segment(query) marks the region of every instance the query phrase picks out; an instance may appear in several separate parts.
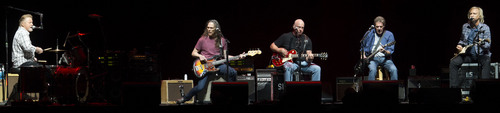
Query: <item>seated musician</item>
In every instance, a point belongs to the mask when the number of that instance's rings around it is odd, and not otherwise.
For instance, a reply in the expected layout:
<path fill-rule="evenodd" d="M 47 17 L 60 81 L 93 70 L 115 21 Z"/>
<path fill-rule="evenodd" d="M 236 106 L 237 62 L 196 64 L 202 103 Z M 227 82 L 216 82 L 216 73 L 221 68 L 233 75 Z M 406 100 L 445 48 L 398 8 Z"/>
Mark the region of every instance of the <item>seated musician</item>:
<path fill-rule="evenodd" d="M 473 6 L 475 7 L 470 8 L 468 15 L 468 23 L 463 24 L 462 29 L 462 34 L 457 46 L 456 47 L 458 51 L 465 51 L 463 54 L 458 52 L 455 57 L 451 59 L 449 66 L 450 72 L 450 88 L 458 88 L 462 83 L 463 79 L 458 79 L 466 77 L 459 77 L 458 71 L 462 64 L 466 62 L 470 63 L 471 62 L 478 62 L 481 69 L 481 76 L 478 77 L 481 79 L 490 79 L 490 66 L 491 58 L 490 45 L 491 35 L 489 26 L 484 23 L 484 19 L 483 10 L 479 7 Z M 470 46 L 464 49 L 468 45 Z"/>
<path fill-rule="evenodd" d="M 226 56 L 227 46 L 226 39 L 223 37 L 219 23 L 215 20 L 208 20 L 207 24 L 203 34 L 199 39 L 193 50 L 191 55 L 196 58 L 203 62 L 211 59 L 215 56 L 219 56 L 224 57 Z M 199 83 L 188 92 L 185 96 L 175 101 L 179 104 L 183 103 L 189 100 L 196 94 L 206 88 L 206 84 L 208 81 L 208 76 L 216 76 L 212 74 L 207 74 L 207 76 L 203 76 L 198 82 Z M 231 67 L 225 64 L 215 66 L 219 69 L 216 73 L 219 75 L 227 76 L 228 80 L 225 81 L 232 82 L 236 80 L 237 71 Z M 228 56 L 231 57 L 239 57 L 238 59 L 244 58 L 244 55 L 240 55 L 238 56 Z"/>
<path fill-rule="evenodd" d="M 26 15 L 22 15 L 19 21 L 19 26 L 14 36 L 12 47 L 12 52 L 13 72 L 19 72 L 19 67 L 21 66 L 25 66 L 40 65 L 36 62 L 37 60 L 35 57 L 35 53 L 39 54 L 43 53 L 43 52 L 42 48 L 33 46 L 30 39 L 30 34 L 33 30 L 33 24 L 32 15 L 28 14 L 24 14 Z"/>
<path fill-rule="evenodd" d="M 375 76 L 377 72 L 377 67 L 380 66 L 388 70 L 391 76 L 390 79 L 393 80 L 398 80 L 398 76 L 397 69 L 394 63 L 393 63 L 391 55 L 393 54 L 394 50 L 394 44 L 390 45 L 388 43 L 394 43 L 395 39 L 393 33 L 389 31 L 384 29 L 386 24 L 385 19 L 381 16 L 379 16 L 374 19 L 375 29 L 369 31 L 369 32 L 364 40 L 362 40 L 361 50 L 362 52 L 362 59 L 368 61 L 369 75 L 367 80 L 375 80 Z"/>
<path fill-rule="evenodd" d="M 321 77 L 321 67 L 311 62 L 314 58 L 312 50 L 312 40 L 304 34 L 303 35 L 305 23 L 302 19 L 296 19 L 292 27 L 293 31 L 292 32 L 284 33 L 276 40 L 270 45 L 270 49 L 275 52 L 283 56 L 287 56 L 290 50 L 296 50 L 297 54 L 304 54 L 308 55 L 304 57 L 300 57 L 296 60 L 292 60 L 296 62 L 284 62 L 283 66 L 285 70 L 284 76 L 286 81 L 292 81 L 292 75 L 294 71 L 300 68 L 299 72 L 300 71 L 305 72 L 312 73 L 311 81 L 320 81 Z M 301 56 L 303 55 L 298 55 Z"/>

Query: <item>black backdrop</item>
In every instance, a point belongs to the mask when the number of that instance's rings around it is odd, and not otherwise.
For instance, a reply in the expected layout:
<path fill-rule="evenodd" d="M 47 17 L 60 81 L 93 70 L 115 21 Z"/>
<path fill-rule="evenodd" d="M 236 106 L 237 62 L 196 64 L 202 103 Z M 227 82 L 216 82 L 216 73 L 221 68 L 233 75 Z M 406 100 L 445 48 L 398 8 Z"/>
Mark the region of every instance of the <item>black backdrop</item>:
<path fill-rule="evenodd" d="M 315 60 L 322 68 L 322 81 L 327 85 L 333 85 L 336 77 L 349 77 L 354 75 L 353 68 L 359 57 L 359 41 L 364 33 L 373 23 L 373 19 L 380 15 L 385 17 L 387 21 L 386 29 L 393 32 L 397 41 L 394 56 L 394 61 L 399 71 L 399 79 L 403 80 L 407 78 L 410 65 L 416 65 L 418 75 L 429 75 L 436 76 L 443 75 L 443 67 L 446 71 L 461 32 L 461 27 L 466 21 L 467 10 L 472 6 L 479 6 L 484 9 L 485 21 L 491 28 L 492 36 L 492 62 L 497 62 L 500 49 L 496 49 L 496 40 L 499 17 L 497 13 L 500 9 L 494 5 L 494 1 L 470 0 L 449 1 L 435 0 L 348 0 L 344 1 L 330 0 L 241 0 L 234 1 L 220 0 L 172 0 L 166 1 L 148 0 L 132 1 L 110 0 L 87 0 L 63 1 L 50 3 L 43 1 L 3 1 L 1 31 L 2 42 L 5 40 L 5 23 L 10 44 L 18 25 L 17 21 L 23 12 L 6 8 L 8 6 L 44 13 L 43 24 L 45 30 L 35 30 L 31 35 L 33 44 L 44 48 L 51 47 L 55 49 L 57 38 L 61 47 L 67 32 L 73 34 L 77 32 L 90 33 L 85 38 L 95 53 L 105 49 L 129 51 L 133 48 L 137 48 L 142 52 L 149 50 L 155 50 L 159 55 L 159 59 L 162 79 L 181 79 L 184 74 L 189 74 L 190 79 L 194 79 L 191 69 L 193 59 L 190 55 L 195 43 L 202 33 L 207 20 L 216 19 L 220 22 L 223 34 L 230 40 L 229 53 L 235 55 L 253 48 L 260 48 L 264 53 L 251 58 L 255 60 L 255 68 L 265 68 L 268 64 L 272 53 L 268 46 L 283 33 L 291 31 L 291 27 L 295 19 L 300 18 L 305 21 L 305 33 L 312 39 L 314 52 L 328 52 L 329 56 L 327 61 Z M 52 52 L 36 56 L 40 59 L 46 59 L 49 63 L 54 62 L 55 56 Z M 5 45 L 2 43 L 0 62 L 5 63 Z M 101 15 L 100 22 L 95 18 L 90 18 L 88 14 L 96 14 Z M 39 17 L 34 14 L 34 24 L 40 26 Z"/>

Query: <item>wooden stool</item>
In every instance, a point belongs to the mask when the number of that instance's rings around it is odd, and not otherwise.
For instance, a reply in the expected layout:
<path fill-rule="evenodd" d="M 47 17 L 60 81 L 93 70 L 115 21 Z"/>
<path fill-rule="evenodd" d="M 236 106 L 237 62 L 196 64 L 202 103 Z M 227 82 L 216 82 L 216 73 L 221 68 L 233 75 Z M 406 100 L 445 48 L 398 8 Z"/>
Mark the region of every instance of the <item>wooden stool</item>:
<path fill-rule="evenodd" d="M 385 68 L 383 73 L 382 71 L 383 67 L 381 66 L 377 66 L 377 73 L 376 80 L 384 80 L 384 77 L 386 81 L 387 80 L 390 80 L 389 74 L 388 73 L 386 69 Z M 384 76 L 385 74 L 385 77 Z"/>

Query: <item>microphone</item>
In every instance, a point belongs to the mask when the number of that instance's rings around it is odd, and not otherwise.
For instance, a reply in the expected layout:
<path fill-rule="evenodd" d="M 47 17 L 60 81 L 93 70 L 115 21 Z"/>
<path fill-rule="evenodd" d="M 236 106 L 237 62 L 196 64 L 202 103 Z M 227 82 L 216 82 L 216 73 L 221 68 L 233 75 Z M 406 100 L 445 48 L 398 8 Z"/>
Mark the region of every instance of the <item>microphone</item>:
<path fill-rule="evenodd" d="M 41 26 L 36 27 L 38 26 L 33 26 L 30 28 L 35 29 L 43 29 L 43 27 Z"/>
<path fill-rule="evenodd" d="M 299 31 L 299 27 L 294 27 L 294 31 L 298 33 Z"/>
<path fill-rule="evenodd" d="M 372 25 L 371 25 L 369 29 L 370 30 L 374 28 L 376 26 Z"/>
<path fill-rule="evenodd" d="M 470 20 L 468 21 L 473 22 L 474 18 L 473 19 L 472 17 L 468 19 Z"/>

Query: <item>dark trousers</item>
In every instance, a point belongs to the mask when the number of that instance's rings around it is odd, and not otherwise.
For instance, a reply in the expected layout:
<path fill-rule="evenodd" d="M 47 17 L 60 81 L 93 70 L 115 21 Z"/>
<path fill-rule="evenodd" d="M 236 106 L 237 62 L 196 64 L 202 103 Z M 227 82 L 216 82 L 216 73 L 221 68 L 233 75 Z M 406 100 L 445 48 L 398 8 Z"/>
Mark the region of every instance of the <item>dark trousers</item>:
<path fill-rule="evenodd" d="M 461 55 L 451 60 L 449 66 L 450 76 L 450 87 L 453 88 L 457 88 L 463 83 L 465 79 L 465 75 L 460 75 L 458 72 L 459 69 L 463 63 L 467 63 L 476 62 L 478 63 L 478 67 L 481 71 L 481 76 L 479 76 L 479 79 L 489 79 L 490 77 L 490 65 L 491 59 L 489 56 L 483 55 L 479 55 L 477 58 L 469 55 Z"/>
<path fill-rule="evenodd" d="M 208 74 L 199 80 L 197 85 L 190 90 L 190 91 L 184 98 L 186 101 L 189 100 L 195 95 L 199 92 L 206 88 L 207 85 L 209 81 L 208 80 L 209 77 L 207 76 L 215 76 L 215 73 L 206 73 Z M 225 64 L 223 64 L 216 67 L 220 69 L 217 73 L 218 75 L 222 75 L 227 76 L 228 80 L 225 81 L 232 82 L 236 81 L 237 71 L 231 67 L 227 67 L 229 66 Z M 227 70 L 228 68 L 229 70 L 229 71 Z M 228 72 L 230 73 L 227 73 Z"/>

